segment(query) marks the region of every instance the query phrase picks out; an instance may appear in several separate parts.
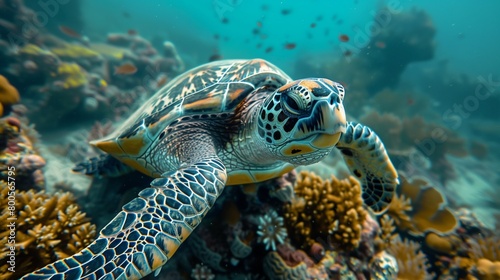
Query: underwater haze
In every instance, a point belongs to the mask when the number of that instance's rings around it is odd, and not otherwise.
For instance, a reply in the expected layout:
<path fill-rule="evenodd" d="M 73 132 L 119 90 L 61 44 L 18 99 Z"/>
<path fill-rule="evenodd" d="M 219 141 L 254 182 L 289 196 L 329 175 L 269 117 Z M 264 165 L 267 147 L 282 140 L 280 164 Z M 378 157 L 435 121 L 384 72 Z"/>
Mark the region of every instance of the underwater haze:
<path fill-rule="evenodd" d="M 0 279 L 191 279 L 198 280 L 247 279 L 440 279 L 500 279 L 500 67 L 500 2 L 383 0 L 377 1 L 343 0 L 278 1 L 252 0 L 140 0 L 0 0 L 0 231 Z"/>

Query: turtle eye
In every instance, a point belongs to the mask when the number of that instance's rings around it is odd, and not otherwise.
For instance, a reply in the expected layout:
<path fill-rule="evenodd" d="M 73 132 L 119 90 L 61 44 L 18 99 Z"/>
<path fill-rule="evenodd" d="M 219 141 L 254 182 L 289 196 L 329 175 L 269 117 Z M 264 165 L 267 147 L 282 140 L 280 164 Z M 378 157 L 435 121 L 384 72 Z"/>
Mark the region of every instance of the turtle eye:
<path fill-rule="evenodd" d="M 308 107 L 307 101 L 303 99 L 300 95 L 297 94 L 292 90 L 283 93 L 280 101 L 284 112 L 287 116 L 291 117 L 295 117 L 295 118 L 307 115 L 307 110 L 309 106 Z"/>

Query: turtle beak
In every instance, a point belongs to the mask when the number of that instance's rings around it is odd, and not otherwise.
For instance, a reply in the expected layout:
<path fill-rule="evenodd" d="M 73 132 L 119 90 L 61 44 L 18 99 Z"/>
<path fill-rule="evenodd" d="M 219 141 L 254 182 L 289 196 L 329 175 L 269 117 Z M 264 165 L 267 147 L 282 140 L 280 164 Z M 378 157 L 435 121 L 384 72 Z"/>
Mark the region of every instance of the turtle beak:
<path fill-rule="evenodd" d="M 307 118 L 303 118 L 298 122 L 296 131 L 294 136 L 297 140 L 315 133 L 319 133 L 320 135 L 326 135 L 323 137 L 330 137 L 327 135 L 330 135 L 332 141 L 346 131 L 346 118 L 344 109 L 342 103 L 329 104 L 328 100 L 321 100 L 315 104 L 309 117 Z M 336 144 L 336 142 L 332 145 L 328 146 L 332 146 Z M 326 142 L 322 140 L 321 143 Z"/>

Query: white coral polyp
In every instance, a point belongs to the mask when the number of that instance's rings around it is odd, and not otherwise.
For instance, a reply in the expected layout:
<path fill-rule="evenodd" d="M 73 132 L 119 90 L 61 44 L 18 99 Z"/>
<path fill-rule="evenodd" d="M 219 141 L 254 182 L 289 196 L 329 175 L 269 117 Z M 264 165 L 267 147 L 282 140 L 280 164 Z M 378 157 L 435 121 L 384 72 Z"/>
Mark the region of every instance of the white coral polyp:
<path fill-rule="evenodd" d="M 279 216 L 277 212 L 272 210 L 264 216 L 260 216 L 258 220 L 258 229 L 257 233 L 258 237 L 257 241 L 265 245 L 266 250 L 272 249 L 274 252 L 276 249 L 276 245 L 284 243 L 285 239 L 287 236 L 287 232 L 284 226 L 284 222 L 283 218 Z"/>

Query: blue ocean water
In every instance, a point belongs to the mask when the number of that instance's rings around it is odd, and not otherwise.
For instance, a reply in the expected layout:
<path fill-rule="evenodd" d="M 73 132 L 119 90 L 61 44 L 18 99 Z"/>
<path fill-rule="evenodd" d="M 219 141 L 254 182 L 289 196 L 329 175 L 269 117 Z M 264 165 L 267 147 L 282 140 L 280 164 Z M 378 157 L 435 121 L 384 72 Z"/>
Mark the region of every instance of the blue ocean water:
<path fill-rule="evenodd" d="M 337 55 L 340 51 L 337 38 L 339 34 L 356 35 L 358 28 L 365 30 L 371 23 L 378 6 L 382 5 L 383 1 L 323 1 L 319 0 L 307 1 L 259 1 L 239 0 L 201 1 L 145 1 L 139 5 L 134 1 L 111 0 L 106 2 L 96 1 L 85 1 L 83 5 L 85 24 L 81 31 L 92 38 L 103 38 L 107 33 L 135 29 L 146 37 L 158 36 L 175 41 L 185 47 L 185 52 L 191 52 L 202 61 L 216 49 L 226 58 L 245 58 L 260 57 L 271 60 L 284 67 L 300 53 L 315 53 L 319 56 Z M 451 68 L 459 72 L 475 75 L 498 72 L 500 62 L 498 53 L 499 39 L 495 34 L 500 20 L 496 15 L 500 4 L 494 0 L 485 1 L 480 4 L 466 1 L 458 2 L 449 0 L 436 2 L 429 0 L 422 1 L 387 1 L 387 3 L 403 9 L 417 8 L 425 10 L 431 17 L 437 31 L 435 38 L 436 46 L 436 60 L 444 59 L 449 61 Z M 263 31 L 267 36 L 266 40 L 259 40 L 251 33 L 261 21 Z M 282 46 L 287 42 L 297 43 L 297 49 L 293 52 L 285 51 Z M 272 53 L 265 53 L 265 48 L 258 49 L 254 46 L 263 41 L 263 46 L 275 48 Z M 288 9 L 292 12 L 287 17 L 281 14 L 282 9 Z M 310 23 L 318 23 L 315 29 L 310 28 Z M 214 34 L 220 35 L 221 40 L 214 40 Z M 221 23 L 224 18 L 229 19 L 227 24 Z M 313 38 L 309 39 L 307 34 L 312 34 Z M 262 6 L 269 7 L 264 12 Z M 329 30 L 329 34 L 325 36 L 325 30 Z M 124 18 L 124 13 L 131 16 Z"/>

